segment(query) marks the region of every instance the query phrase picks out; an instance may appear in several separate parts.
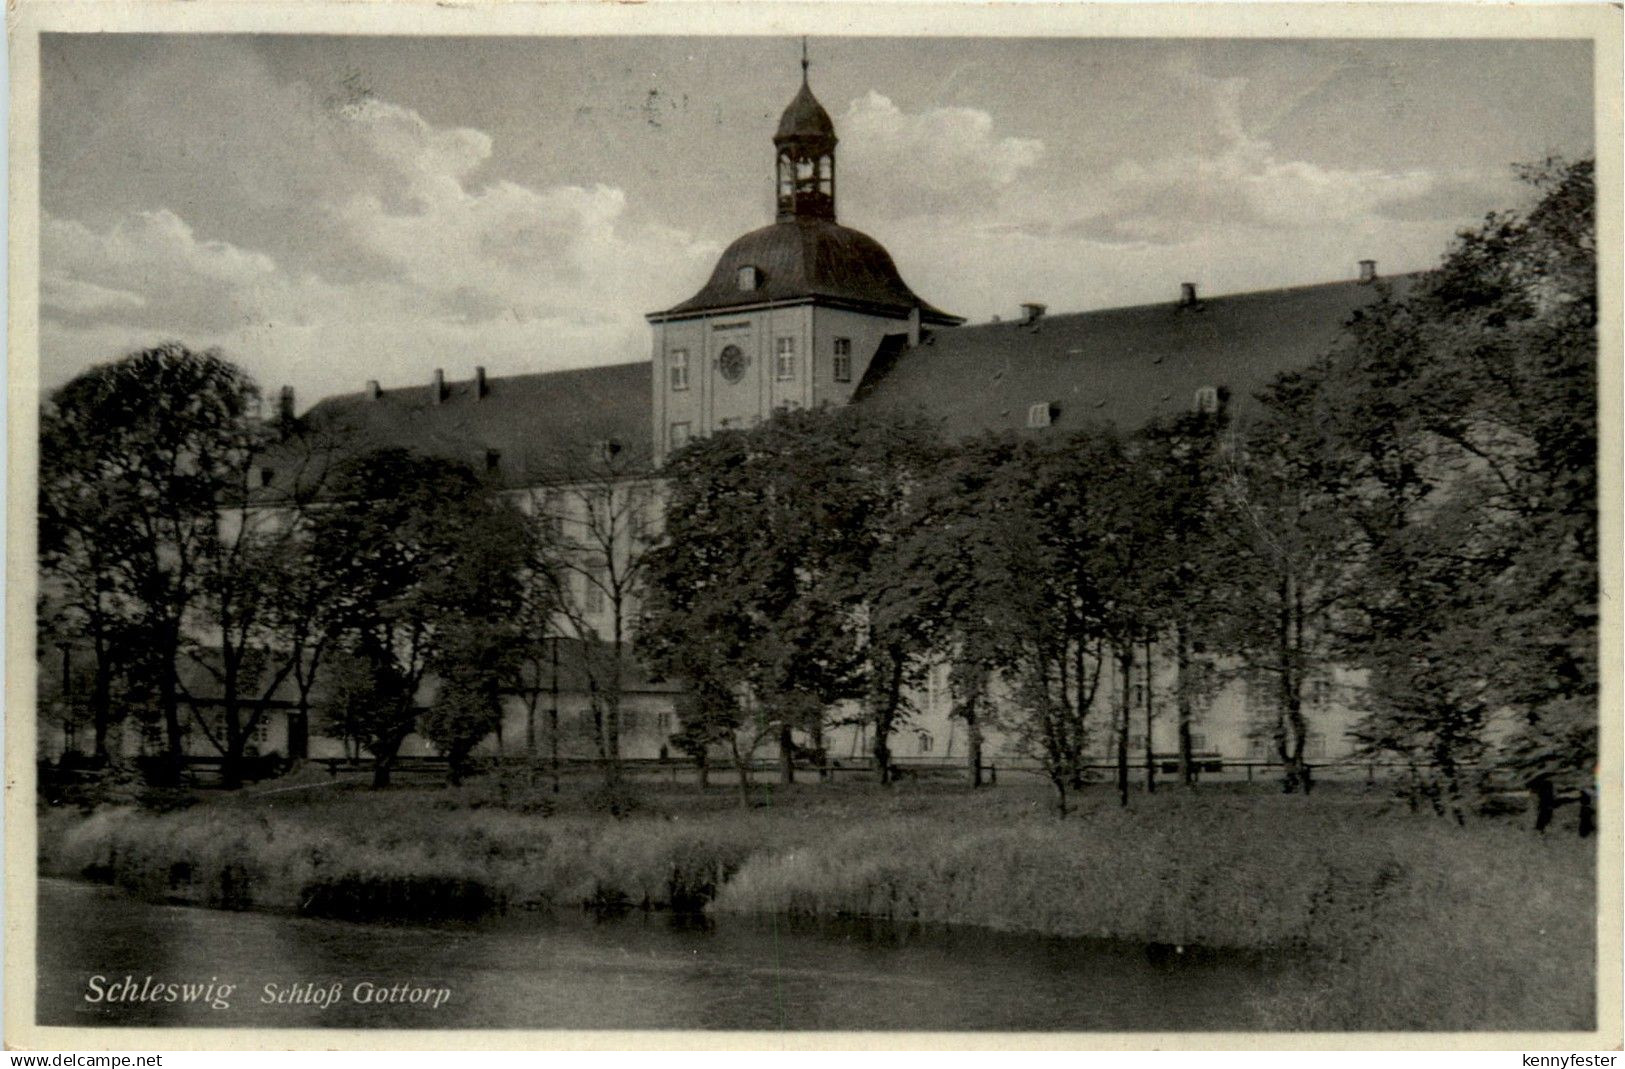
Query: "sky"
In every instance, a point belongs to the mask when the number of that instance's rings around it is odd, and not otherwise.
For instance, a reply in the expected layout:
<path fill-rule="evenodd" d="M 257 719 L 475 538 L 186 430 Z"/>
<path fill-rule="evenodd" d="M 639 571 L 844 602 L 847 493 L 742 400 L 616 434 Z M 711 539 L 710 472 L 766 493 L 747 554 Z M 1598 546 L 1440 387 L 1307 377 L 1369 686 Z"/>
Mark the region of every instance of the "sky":
<path fill-rule="evenodd" d="M 702 286 L 727 242 L 772 220 L 773 128 L 799 84 L 799 38 L 434 38 L 74 34 L 44 37 L 41 63 L 41 385 L 49 390 L 90 366 L 164 339 L 220 348 L 270 392 L 294 385 L 301 409 L 329 394 L 427 382 L 436 367 L 461 380 L 482 364 L 495 376 L 648 358 L 647 313 L 678 304 Z M 1528 200 L 1512 164 L 1593 152 L 1591 47 L 1587 41 L 1258 41 L 811 38 L 811 85 L 837 124 L 838 218 L 880 240 L 924 300 L 977 322 L 1037 300 L 1058 313 L 1174 299 L 1186 280 L 1212 295 L 1349 278 L 1366 257 L 1390 274 L 1436 265 L 1456 231 Z"/>

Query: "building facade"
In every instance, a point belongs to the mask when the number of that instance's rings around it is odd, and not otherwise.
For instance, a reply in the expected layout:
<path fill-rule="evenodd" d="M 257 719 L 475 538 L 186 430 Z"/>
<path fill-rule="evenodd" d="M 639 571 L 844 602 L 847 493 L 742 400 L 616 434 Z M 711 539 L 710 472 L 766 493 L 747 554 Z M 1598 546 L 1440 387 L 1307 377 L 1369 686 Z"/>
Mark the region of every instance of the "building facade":
<path fill-rule="evenodd" d="M 802 82 L 771 139 L 776 219 L 730 243 L 699 292 L 648 317 L 653 338 L 650 361 L 493 378 L 476 366 L 468 378 L 450 379 L 440 369 L 422 386 L 386 389 L 373 380 L 362 391 L 323 399 L 303 416 L 312 425 L 342 428 L 364 446 L 400 446 L 463 460 L 502 484 L 529 508 L 549 510 L 609 570 L 658 536 L 662 459 L 696 435 L 758 424 L 779 408 L 853 405 L 927 413 L 952 436 L 994 431 L 1057 436 L 1100 423 L 1128 431 L 1184 410 L 1223 407 L 1245 420 L 1253 395 L 1281 371 L 1308 365 L 1327 350 L 1351 315 L 1375 297 L 1375 264 L 1367 259 L 1347 281 L 1207 298 L 1191 283 L 1172 283 L 1166 303 L 1051 315 L 1043 303 L 1028 303 L 1009 318 L 972 326 L 915 295 L 880 242 L 838 222 L 837 132 L 808 83 L 804 64 Z M 566 756 L 592 756 L 594 736 L 586 687 L 565 667 L 525 695 L 510 696 L 501 731 L 484 750 L 532 753 L 556 722 Z M 1194 748 L 1233 761 L 1268 757 L 1256 718 L 1268 707 L 1239 676 L 1216 689 L 1193 727 Z M 899 760 L 956 760 L 968 750 L 964 725 L 952 717 L 946 666 L 938 665 L 910 700 L 914 713 L 892 742 Z M 676 724 L 676 686 L 629 667 L 622 752 L 633 759 L 664 755 Z M 1335 675 L 1311 684 L 1309 758 L 1332 760 L 1350 752 L 1344 731 L 1358 714 L 1358 681 Z M 1176 748 L 1171 681 L 1163 664 L 1134 686 L 1131 749 L 1141 754 L 1150 712 L 1151 749 L 1163 754 Z M 583 567 L 571 594 L 579 600 L 578 626 L 558 630 L 560 645 L 600 637 L 636 617 L 636 603 L 608 607 L 591 565 Z M 631 501 L 644 518 L 594 551 L 594 502 Z M 831 759 L 859 760 L 870 748 L 862 727 L 834 731 L 824 740 Z M 294 750 L 281 706 L 270 709 L 257 743 L 266 750 Z M 1023 759 L 1020 737 L 994 730 L 985 745 L 991 760 Z M 594 458 L 623 458 L 606 498 L 594 484 Z M 338 756 L 342 744 L 313 737 L 310 756 Z M 1103 681 L 1098 702 L 1103 723 L 1119 696 Z M 429 753 L 428 743 L 413 737 L 402 753 Z"/>

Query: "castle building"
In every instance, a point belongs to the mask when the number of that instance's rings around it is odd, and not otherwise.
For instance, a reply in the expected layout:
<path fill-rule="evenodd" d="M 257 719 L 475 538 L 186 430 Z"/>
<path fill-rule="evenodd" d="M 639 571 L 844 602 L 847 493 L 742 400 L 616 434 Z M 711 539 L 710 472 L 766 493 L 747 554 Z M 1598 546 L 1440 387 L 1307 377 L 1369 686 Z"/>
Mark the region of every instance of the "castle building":
<path fill-rule="evenodd" d="M 1130 432 L 1159 417 L 1222 406 L 1244 420 L 1257 392 L 1283 371 L 1308 365 L 1328 350 L 1352 314 L 1376 297 L 1374 261 L 1362 260 L 1352 278 L 1316 285 L 1207 298 L 1191 283 L 1170 284 L 1170 300 L 1154 304 L 1051 315 L 1043 303 L 1027 303 L 1012 317 L 972 326 L 916 295 L 880 241 L 837 221 L 837 132 L 810 87 L 804 59 L 802 81 L 772 137 L 775 220 L 732 241 L 697 294 L 647 317 L 653 335 L 650 361 L 490 378 L 476 366 L 471 378 L 452 381 L 440 369 L 422 386 L 384 388 L 375 380 L 356 393 L 324 398 L 304 415 L 311 426 L 342 426 L 364 445 L 404 447 L 462 460 L 508 487 L 558 510 L 562 524 L 590 529 L 595 501 L 620 501 L 570 485 L 573 457 L 624 450 L 632 458 L 621 490 L 657 514 L 661 460 L 695 435 L 758 424 L 778 408 L 853 405 L 922 412 L 939 420 L 950 437 L 993 431 L 1055 436 L 1102 423 Z M 675 723 L 675 686 L 630 670 L 622 738 L 625 757 L 663 754 Z M 945 670 L 936 670 L 914 702 L 918 713 L 893 748 L 899 758 L 953 758 L 963 753 L 963 728 L 950 718 Z M 1197 749 L 1234 760 L 1267 756 L 1248 720 L 1253 703 L 1240 683 L 1217 695 L 1197 732 Z M 1347 679 L 1327 678 L 1311 686 L 1309 758 L 1325 760 L 1348 752 L 1341 735 L 1353 716 Z M 566 668 L 548 697 L 572 739 L 565 749 L 585 757 L 592 749 L 586 690 Z M 536 708 L 515 698 L 495 749 L 534 745 Z M 608 634 L 611 612 L 587 575 L 578 590 L 591 631 Z M 867 751 L 858 728 L 829 739 L 837 758 Z M 263 749 L 290 751 L 300 748 L 279 719 L 267 731 Z M 1152 744 L 1160 753 L 1173 749 L 1174 718 L 1163 715 Z M 1133 703 L 1156 702 L 1168 681 L 1151 678 Z M 338 754 L 336 741 L 311 739 L 311 756 Z M 630 525 L 645 534 L 658 528 L 658 516 Z M 427 744 L 414 737 L 402 753 L 428 753 Z M 611 559 L 629 548 L 611 538 Z"/>

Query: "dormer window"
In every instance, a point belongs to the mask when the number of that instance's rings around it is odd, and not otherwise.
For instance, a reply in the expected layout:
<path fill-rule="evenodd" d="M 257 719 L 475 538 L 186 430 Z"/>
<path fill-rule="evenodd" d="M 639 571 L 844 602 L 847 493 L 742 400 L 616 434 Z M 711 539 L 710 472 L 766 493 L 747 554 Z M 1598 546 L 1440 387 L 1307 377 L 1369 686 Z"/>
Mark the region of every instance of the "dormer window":
<path fill-rule="evenodd" d="M 760 273 L 756 267 L 748 265 L 739 268 L 737 273 L 738 289 L 742 291 L 754 291 L 760 286 Z"/>
<path fill-rule="evenodd" d="M 1212 386 L 1204 386 L 1196 390 L 1194 407 L 1197 412 L 1206 413 L 1216 413 L 1219 408 L 1219 401 L 1217 388 Z"/>
<path fill-rule="evenodd" d="M 1042 428 L 1050 426 L 1053 418 L 1054 412 L 1052 404 L 1046 401 L 1033 403 L 1029 407 L 1027 415 L 1027 427 L 1032 428 Z"/>

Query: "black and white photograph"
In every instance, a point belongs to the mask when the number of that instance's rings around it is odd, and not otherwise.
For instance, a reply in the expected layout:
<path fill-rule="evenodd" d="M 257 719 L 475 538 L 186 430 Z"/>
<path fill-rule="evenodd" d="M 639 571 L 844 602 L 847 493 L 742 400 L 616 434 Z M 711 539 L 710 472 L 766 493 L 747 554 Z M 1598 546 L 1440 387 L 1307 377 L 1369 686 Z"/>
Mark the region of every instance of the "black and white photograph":
<path fill-rule="evenodd" d="M 1260 8 L 1227 24 L 1196 4 L 1111 32 L 1106 9 L 904 5 L 887 14 L 838 3 L 798 9 L 587 10 L 577 26 L 557 10 L 357 11 L 349 21 L 186 23 L 175 8 L 71 26 L 33 3 L 14 26 L 7 711 L 8 1044 L 174 1048 L 199 1030 L 229 1030 L 275 1051 L 385 1031 L 411 1046 L 494 1032 L 536 1046 L 561 1033 L 691 1036 L 1047 1037 L 1062 1045 L 1220 1045 L 1226 1037 L 1409 1034 L 1421 1045 L 1518 1033 L 1525 1048 L 1617 1049 L 1619 1041 L 1619 8 L 1368 6 L 1358 33 Z"/>

